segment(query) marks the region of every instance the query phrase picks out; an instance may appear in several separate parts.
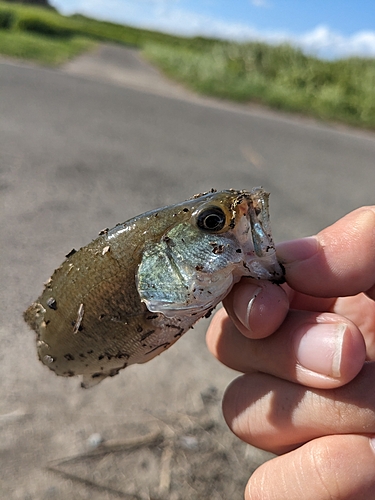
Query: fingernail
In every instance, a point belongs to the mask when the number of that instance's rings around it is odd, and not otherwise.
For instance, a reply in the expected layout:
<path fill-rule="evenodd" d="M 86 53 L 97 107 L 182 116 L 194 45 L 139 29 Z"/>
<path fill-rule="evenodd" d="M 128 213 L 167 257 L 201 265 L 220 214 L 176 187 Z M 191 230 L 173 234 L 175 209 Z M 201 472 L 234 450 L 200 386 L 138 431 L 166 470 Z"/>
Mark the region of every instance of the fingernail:
<path fill-rule="evenodd" d="M 301 261 L 309 259 L 317 253 L 321 247 L 319 242 L 316 237 L 315 236 L 304 238 L 288 241 L 283 242 L 277 245 L 277 255 L 279 260 L 282 264 L 286 265 L 295 261 Z"/>
<path fill-rule="evenodd" d="M 296 337 L 296 344 L 295 346 L 297 359 L 300 365 L 311 371 L 327 376 L 335 378 L 339 378 L 341 374 L 341 363 L 344 335 L 347 328 L 347 324 L 316 324 L 309 326 L 305 326 L 303 330 Z"/>
<path fill-rule="evenodd" d="M 375 453 L 375 436 L 374 436 L 370 438 L 370 444 L 373 452 Z"/>
<path fill-rule="evenodd" d="M 262 290 L 262 288 L 255 285 L 246 285 L 238 288 L 235 293 L 233 301 L 233 310 L 236 316 L 241 323 L 248 329 L 250 329 L 249 321 L 251 310 L 253 306 L 255 298 Z"/>

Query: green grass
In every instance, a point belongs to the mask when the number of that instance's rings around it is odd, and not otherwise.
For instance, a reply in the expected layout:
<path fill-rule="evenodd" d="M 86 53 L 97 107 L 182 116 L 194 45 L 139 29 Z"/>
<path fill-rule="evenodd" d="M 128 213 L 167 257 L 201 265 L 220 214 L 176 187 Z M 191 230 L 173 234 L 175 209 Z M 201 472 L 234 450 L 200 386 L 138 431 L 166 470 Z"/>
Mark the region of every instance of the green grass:
<path fill-rule="evenodd" d="M 355 58 L 330 62 L 307 56 L 300 51 L 287 45 L 283 45 L 275 47 L 260 43 L 238 44 L 223 42 L 218 42 L 210 47 L 200 51 L 173 46 L 150 44 L 146 45 L 144 52 L 146 57 L 153 63 L 161 67 L 166 74 L 200 93 L 243 102 L 258 102 L 274 108 L 295 112 L 300 112 L 324 119 L 335 120 L 359 126 L 375 128 L 375 60 Z"/>
<path fill-rule="evenodd" d="M 9 4 L 0 1 L 0 25 L 4 29 L 0 29 L 0 53 L 6 56 L 19 58 L 34 61 L 45 65 L 56 66 L 62 64 L 77 55 L 94 47 L 96 42 L 83 34 L 72 30 L 68 19 L 52 10 L 36 7 L 32 7 L 14 3 Z M 33 24 L 38 28 L 39 22 L 39 31 L 31 29 Z M 5 27 L 4 19 L 7 23 Z"/>
<path fill-rule="evenodd" d="M 332 120 L 375 129 L 375 60 L 354 58 L 332 62 L 324 61 L 304 55 L 301 51 L 287 45 L 275 47 L 261 43 L 239 44 L 199 37 L 185 38 L 106 22 L 102 22 L 79 15 L 66 17 L 51 9 L 13 3 L 5 3 L 0 0 L 0 53 L 9 56 L 32 60 L 49 65 L 57 65 L 93 47 L 99 40 L 141 48 L 145 56 L 153 63 L 157 65 L 169 76 L 200 93 L 243 102 L 257 102 L 278 109 L 312 115 L 325 120 Z"/>
<path fill-rule="evenodd" d="M 57 39 L 50 39 L 46 37 L 40 36 L 30 33 L 17 33 L 2 31 L 0 29 L 0 51 L 3 55 L 37 62 L 46 65 L 53 66 L 60 65 L 83 52 L 88 50 L 94 46 L 94 42 L 90 40 L 80 37 L 74 37 L 68 41 Z"/>

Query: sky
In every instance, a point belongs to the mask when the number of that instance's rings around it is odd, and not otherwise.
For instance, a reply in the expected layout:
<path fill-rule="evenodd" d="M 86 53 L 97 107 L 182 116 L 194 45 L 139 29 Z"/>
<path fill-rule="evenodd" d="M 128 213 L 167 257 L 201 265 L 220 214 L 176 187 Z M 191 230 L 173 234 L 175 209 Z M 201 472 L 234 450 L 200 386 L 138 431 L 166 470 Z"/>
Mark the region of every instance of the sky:
<path fill-rule="evenodd" d="M 375 0 L 50 0 L 51 5 L 55 6 L 63 14 L 81 13 L 90 17 L 187 36 L 202 35 L 240 41 L 259 40 L 271 43 L 289 42 L 301 48 L 304 52 L 331 59 L 355 55 L 375 57 Z"/>

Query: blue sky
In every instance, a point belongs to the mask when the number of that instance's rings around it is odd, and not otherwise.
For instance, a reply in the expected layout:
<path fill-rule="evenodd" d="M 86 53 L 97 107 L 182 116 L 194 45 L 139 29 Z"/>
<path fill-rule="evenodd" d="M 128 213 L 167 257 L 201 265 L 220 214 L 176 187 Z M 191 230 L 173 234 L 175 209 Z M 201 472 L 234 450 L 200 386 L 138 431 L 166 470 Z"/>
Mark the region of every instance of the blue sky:
<path fill-rule="evenodd" d="M 375 56 L 375 0 L 49 0 L 61 13 L 68 14 L 78 12 L 92 17 L 184 35 L 204 35 L 243 41 L 256 39 L 276 43 L 287 41 L 299 46 L 307 52 L 329 58 L 353 55 Z"/>

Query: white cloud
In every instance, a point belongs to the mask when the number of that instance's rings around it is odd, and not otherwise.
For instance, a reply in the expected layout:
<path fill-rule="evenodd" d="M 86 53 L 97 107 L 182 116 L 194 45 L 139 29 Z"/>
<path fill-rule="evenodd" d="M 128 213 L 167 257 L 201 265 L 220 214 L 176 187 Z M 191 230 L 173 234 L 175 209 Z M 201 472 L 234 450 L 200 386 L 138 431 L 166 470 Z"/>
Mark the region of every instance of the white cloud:
<path fill-rule="evenodd" d="M 180 0 L 105 0 L 52 0 L 51 2 L 62 12 L 66 14 L 78 12 L 91 16 L 126 24 L 188 36 L 202 35 L 240 41 L 247 41 L 258 40 L 274 44 L 288 42 L 301 48 L 308 53 L 327 58 L 335 58 L 355 55 L 375 57 L 375 31 L 358 32 L 349 36 L 345 36 L 331 30 L 325 26 L 319 26 L 307 33 L 299 35 L 284 31 L 262 31 L 248 24 L 231 22 L 179 8 Z M 250 0 L 259 7 L 269 5 L 268 0 Z"/>
<path fill-rule="evenodd" d="M 296 43 L 308 52 L 327 57 L 337 57 L 357 55 L 375 57 L 375 32 L 366 31 L 358 32 L 350 36 L 346 37 L 338 33 L 331 31 L 327 26 L 319 26 L 313 30 L 295 39 Z"/>

